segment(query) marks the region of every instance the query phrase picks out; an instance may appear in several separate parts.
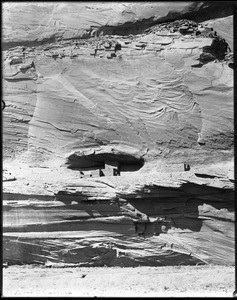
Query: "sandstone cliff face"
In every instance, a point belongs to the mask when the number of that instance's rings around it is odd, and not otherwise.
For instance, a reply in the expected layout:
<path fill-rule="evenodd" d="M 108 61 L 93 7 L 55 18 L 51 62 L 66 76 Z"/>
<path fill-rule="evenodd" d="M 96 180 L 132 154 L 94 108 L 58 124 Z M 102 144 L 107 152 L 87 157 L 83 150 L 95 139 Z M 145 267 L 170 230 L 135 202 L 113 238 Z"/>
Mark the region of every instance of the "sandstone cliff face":
<path fill-rule="evenodd" d="M 70 263 L 82 265 L 161 265 L 206 263 L 233 264 L 234 259 L 233 208 L 233 71 L 231 67 L 233 46 L 232 16 L 228 7 L 221 10 L 217 3 L 213 13 L 213 4 L 188 2 L 180 3 L 63 3 L 45 4 L 4 4 L 3 9 L 3 98 L 6 104 L 3 115 L 4 187 L 3 207 L 4 211 L 4 259 L 10 263 Z M 209 16 L 204 19 L 203 10 Z"/>

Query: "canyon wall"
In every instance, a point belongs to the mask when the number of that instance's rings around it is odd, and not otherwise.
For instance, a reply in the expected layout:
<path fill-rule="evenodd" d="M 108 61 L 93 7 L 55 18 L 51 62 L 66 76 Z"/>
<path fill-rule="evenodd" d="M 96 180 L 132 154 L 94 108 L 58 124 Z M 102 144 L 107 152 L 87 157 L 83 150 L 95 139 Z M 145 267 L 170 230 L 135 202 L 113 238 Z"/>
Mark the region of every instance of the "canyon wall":
<path fill-rule="evenodd" d="M 49 264 L 103 265 L 112 266 L 195 264 L 234 264 L 234 229 L 233 102 L 233 19 L 231 6 L 213 2 L 103 3 L 56 3 L 3 3 L 3 99 L 6 105 L 3 111 L 3 211 L 4 261 L 10 264 L 34 263 Z"/>

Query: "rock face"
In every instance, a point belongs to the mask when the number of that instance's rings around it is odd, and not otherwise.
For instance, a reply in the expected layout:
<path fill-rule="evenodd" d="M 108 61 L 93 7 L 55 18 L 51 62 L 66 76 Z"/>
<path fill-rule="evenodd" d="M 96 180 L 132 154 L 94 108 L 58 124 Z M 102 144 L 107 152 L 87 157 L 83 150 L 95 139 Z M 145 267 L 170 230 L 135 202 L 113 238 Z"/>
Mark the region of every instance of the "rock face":
<path fill-rule="evenodd" d="M 234 264 L 234 229 L 233 126 L 233 70 L 230 66 L 233 55 L 233 19 L 228 5 L 224 8 L 209 2 L 159 3 L 60 3 L 19 3 L 3 4 L 3 96 L 6 106 L 3 112 L 4 193 L 3 197 L 4 241 L 4 260 L 10 263 L 67 263 L 83 265 L 161 265 L 209 263 Z"/>

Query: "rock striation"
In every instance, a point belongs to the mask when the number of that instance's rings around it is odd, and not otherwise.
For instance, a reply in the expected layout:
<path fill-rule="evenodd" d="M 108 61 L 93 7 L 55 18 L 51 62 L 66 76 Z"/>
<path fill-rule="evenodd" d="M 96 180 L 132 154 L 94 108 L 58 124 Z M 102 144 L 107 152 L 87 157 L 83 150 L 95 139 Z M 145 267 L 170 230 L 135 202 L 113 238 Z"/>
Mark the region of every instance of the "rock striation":
<path fill-rule="evenodd" d="M 3 3 L 3 99 L 5 103 L 3 113 L 3 154 L 4 158 L 3 179 L 3 200 L 4 260 L 10 264 L 37 263 L 49 265 L 60 263 L 84 266 L 118 266 L 194 264 L 223 264 L 232 265 L 234 261 L 234 239 L 233 112 L 233 18 L 228 5 L 221 10 L 219 5 L 207 2 L 161 3 L 59 3 Z M 204 8 L 207 13 L 204 20 Z"/>

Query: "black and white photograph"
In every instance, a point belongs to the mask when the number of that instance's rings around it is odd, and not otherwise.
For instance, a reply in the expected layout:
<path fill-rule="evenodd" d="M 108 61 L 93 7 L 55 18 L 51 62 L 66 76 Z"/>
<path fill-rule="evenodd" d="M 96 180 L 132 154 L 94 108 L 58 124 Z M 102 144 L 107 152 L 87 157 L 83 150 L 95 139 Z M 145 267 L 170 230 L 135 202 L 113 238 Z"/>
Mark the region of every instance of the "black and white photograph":
<path fill-rule="evenodd" d="M 234 34 L 235 1 L 42 1 L 3 1 L 2 6 L 2 247 L 2 297 L 78 297 L 153 297 L 235 297 L 235 224 L 234 195 L 235 191 L 234 164 Z"/>

